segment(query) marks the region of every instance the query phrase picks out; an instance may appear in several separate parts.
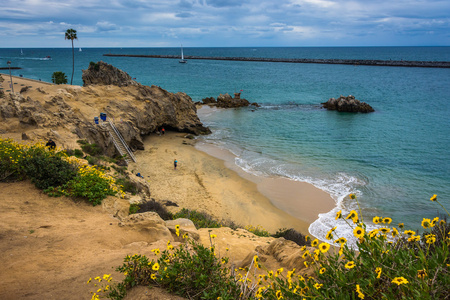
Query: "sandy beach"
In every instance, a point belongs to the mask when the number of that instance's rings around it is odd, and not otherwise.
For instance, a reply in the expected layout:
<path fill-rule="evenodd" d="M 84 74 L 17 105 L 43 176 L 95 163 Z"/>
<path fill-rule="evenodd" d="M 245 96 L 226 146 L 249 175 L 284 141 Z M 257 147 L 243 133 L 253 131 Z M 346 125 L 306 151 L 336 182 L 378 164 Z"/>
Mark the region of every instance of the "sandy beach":
<path fill-rule="evenodd" d="M 229 158 L 231 154 L 219 149 L 202 146 L 202 151 L 195 147 L 195 141 L 185 138 L 186 134 L 169 132 L 161 136 L 154 134 L 144 138 L 145 150 L 135 152 L 138 163 L 130 165 L 129 169 L 135 173 L 140 172 L 150 184 L 152 195 L 156 200 L 169 200 L 178 204 L 179 208 L 170 208 L 175 211 L 182 207 L 206 212 L 221 220 L 228 220 L 243 226 L 260 226 L 274 234 L 279 228 L 293 228 L 308 235 L 308 226 L 317 218 L 318 214 L 330 211 L 334 206 L 334 201 L 328 194 L 307 183 L 295 182 L 287 179 L 277 178 L 262 178 L 248 174 L 231 164 Z M 174 170 L 173 162 L 176 158 L 179 166 Z"/>

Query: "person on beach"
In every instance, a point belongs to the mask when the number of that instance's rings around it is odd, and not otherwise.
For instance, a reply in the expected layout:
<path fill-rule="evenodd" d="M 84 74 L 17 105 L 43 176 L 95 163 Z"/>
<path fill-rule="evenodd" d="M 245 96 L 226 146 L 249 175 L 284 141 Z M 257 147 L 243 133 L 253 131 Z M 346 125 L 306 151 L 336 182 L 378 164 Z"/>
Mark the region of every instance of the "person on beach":
<path fill-rule="evenodd" d="M 163 126 L 161 130 L 162 135 L 166 134 L 165 133 L 165 130 Z"/>
<path fill-rule="evenodd" d="M 176 159 L 174 161 L 174 170 L 178 169 L 177 168 L 177 163 L 178 163 Z"/>
<path fill-rule="evenodd" d="M 56 147 L 56 143 L 51 139 L 49 139 L 45 146 L 49 148 L 50 150 L 54 150 Z"/>

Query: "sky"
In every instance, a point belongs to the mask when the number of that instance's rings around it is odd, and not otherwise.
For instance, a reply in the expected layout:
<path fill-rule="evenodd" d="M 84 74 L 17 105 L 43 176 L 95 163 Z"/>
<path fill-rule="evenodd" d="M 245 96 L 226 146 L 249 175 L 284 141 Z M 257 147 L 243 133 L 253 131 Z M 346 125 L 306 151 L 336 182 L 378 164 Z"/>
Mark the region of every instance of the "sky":
<path fill-rule="evenodd" d="M 0 48 L 63 47 L 71 47 L 71 42 L 64 39 L 64 32 L 70 28 L 77 30 L 76 47 L 179 47 L 181 43 L 185 47 L 268 47 L 355 46 L 450 46 L 450 0 L 444 0 L 85 0 L 0 0 Z"/>

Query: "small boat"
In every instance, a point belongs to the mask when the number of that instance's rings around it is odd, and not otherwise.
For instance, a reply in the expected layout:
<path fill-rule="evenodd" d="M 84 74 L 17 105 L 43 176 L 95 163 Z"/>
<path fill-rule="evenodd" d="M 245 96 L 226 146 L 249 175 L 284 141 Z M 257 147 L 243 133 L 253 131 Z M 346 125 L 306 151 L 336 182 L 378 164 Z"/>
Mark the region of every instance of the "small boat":
<path fill-rule="evenodd" d="M 21 54 L 23 57 L 24 54 L 22 48 L 21 50 Z"/>
<path fill-rule="evenodd" d="M 79 48 L 79 52 L 82 52 L 82 50 L 83 49 Z"/>
<path fill-rule="evenodd" d="M 51 56 L 47 56 L 41 59 L 42 60 L 52 60 Z"/>
<path fill-rule="evenodd" d="M 181 60 L 180 58 L 179 63 L 187 63 L 187 60 L 184 59 L 183 48 L 181 44 Z"/>

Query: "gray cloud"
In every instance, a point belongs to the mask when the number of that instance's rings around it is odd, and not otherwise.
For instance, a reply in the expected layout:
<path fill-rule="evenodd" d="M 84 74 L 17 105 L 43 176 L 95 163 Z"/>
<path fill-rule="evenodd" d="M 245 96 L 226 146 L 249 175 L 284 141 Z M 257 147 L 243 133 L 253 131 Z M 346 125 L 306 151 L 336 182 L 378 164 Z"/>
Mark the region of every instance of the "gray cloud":
<path fill-rule="evenodd" d="M 450 0 L 379 0 L 375 1 L 357 0 L 162 0 L 92 0 L 88 1 L 68 0 L 62 2 L 55 0 L 3 0 L 0 12 L 1 46 L 6 47 L 38 46 L 43 44 L 42 39 L 47 39 L 46 44 L 52 47 L 65 46 L 64 40 L 59 40 L 66 28 L 75 28 L 78 32 L 78 42 L 91 47 L 112 45 L 141 46 L 178 46 L 181 38 L 184 46 L 280 46 L 349 45 L 450 45 L 450 18 L 447 14 L 450 10 Z"/>

